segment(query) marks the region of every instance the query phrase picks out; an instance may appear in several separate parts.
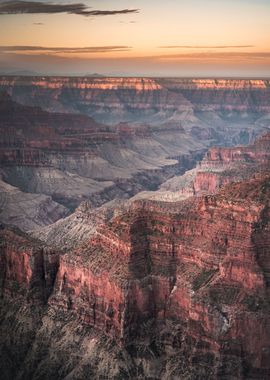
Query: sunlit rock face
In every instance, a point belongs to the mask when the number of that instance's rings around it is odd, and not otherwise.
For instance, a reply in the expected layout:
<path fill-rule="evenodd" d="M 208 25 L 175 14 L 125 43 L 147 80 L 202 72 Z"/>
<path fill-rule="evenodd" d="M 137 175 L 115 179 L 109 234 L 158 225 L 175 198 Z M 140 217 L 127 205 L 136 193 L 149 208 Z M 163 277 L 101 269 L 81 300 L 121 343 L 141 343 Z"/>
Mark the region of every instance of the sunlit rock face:
<path fill-rule="evenodd" d="M 39 78 L 2 78 L 0 80 L 0 88 L 7 90 L 15 100 L 25 104 L 30 104 L 30 98 L 34 105 L 41 106 L 50 111 L 73 112 L 78 112 L 87 114 L 99 120 L 110 124 L 123 121 L 132 121 L 139 120 L 143 121 L 152 120 L 158 122 L 158 119 L 166 120 L 162 114 L 171 115 L 176 111 L 180 113 L 186 111 L 192 112 L 192 107 L 189 101 L 180 94 L 171 93 L 156 81 L 152 79 L 144 78 L 73 78 L 49 77 L 41 79 Z"/>
<path fill-rule="evenodd" d="M 242 111 L 265 112 L 269 113 L 269 80 L 228 79 L 162 79 L 162 84 L 168 89 L 181 92 L 183 96 L 193 104 L 197 112 L 222 111 L 226 111 L 228 116 L 232 112 Z"/>
<path fill-rule="evenodd" d="M 169 81 L 172 83 L 174 82 L 179 85 L 180 88 L 187 89 L 193 89 L 191 88 L 200 89 L 207 89 L 218 90 L 222 89 L 233 90 L 242 90 L 249 89 L 247 90 L 266 89 L 269 85 L 269 80 L 253 79 L 193 79 L 181 80 L 183 79 L 177 80 L 178 79 Z"/>
<path fill-rule="evenodd" d="M 119 90 L 123 89 L 127 90 L 144 91 L 153 91 L 161 89 L 161 86 L 154 80 L 147 78 L 97 78 L 93 79 L 89 78 L 80 78 L 76 79 L 70 78 L 54 77 L 34 78 L 29 80 L 26 78 L 14 78 L 2 77 L 0 83 L 2 86 L 15 85 L 22 85 L 35 86 L 43 88 L 50 88 L 54 89 L 61 88 L 65 86 L 69 88 L 94 89 L 107 90 Z"/>
<path fill-rule="evenodd" d="M 200 376 L 204 378 L 267 379 L 270 374 L 270 323 L 269 314 L 270 254 L 269 223 L 270 175 L 268 170 L 254 172 L 251 178 L 229 184 L 215 194 L 192 197 L 180 202 L 164 202 L 145 199 L 132 202 L 126 211 L 107 220 L 101 219 L 95 234 L 77 248 L 67 248 L 65 252 L 45 249 L 40 242 L 5 228 L 1 231 L 1 274 L 3 315 L 2 324 L 2 342 L 11 354 L 14 362 L 24 361 L 23 373 L 25 377 L 43 377 L 45 368 L 49 376 L 56 379 L 60 370 L 63 378 L 85 378 L 91 369 L 93 376 L 133 378 L 180 378 Z M 11 343 L 5 331 L 12 325 L 19 334 Z M 5 365 L 3 374 L 17 376 L 18 367 Z M 254 143 L 266 147 L 268 143 L 268 134 Z M 31 324 L 37 326 L 35 335 L 28 334 Z M 5 310 L 13 311 L 12 318 L 5 314 Z M 28 344 L 27 352 L 19 343 Z M 31 321 L 27 328 L 25 320 Z M 228 157 L 233 156 L 233 147 Z M 63 362 L 63 351 L 67 356 Z"/>

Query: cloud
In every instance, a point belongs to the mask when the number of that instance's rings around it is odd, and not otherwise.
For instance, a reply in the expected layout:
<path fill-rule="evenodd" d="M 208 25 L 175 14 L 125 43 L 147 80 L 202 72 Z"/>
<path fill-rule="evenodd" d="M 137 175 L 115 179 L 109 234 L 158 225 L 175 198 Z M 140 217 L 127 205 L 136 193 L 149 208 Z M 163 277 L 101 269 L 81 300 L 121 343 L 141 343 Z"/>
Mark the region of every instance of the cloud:
<path fill-rule="evenodd" d="M 159 55 L 152 58 L 168 60 L 176 60 L 183 61 L 187 60 L 198 61 L 198 62 L 207 60 L 212 61 L 217 61 L 215 60 L 224 61 L 238 61 L 247 60 L 251 61 L 260 60 L 269 60 L 270 56 L 270 52 L 198 52 L 194 53 L 170 54 Z"/>
<path fill-rule="evenodd" d="M 129 22 L 123 21 L 119 21 L 119 23 L 124 24 L 134 24 L 137 22 L 135 21 L 127 21 Z"/>
<path fill-rule="evenodd" d="M 225 51 L 204 51 L 188 52 L 169 54 L 163 54 L 140 56 L 124 57 L 117 57 L 117 59 L 123 59 L 133 61 L 141 60 L 154 62 L 161 61 L 173 61 L 181 63 L 188 62 L 211 62 L 215 63 L 224 62 L 257 62 L 269 62 L 270 58 L 270 52 L 268 51 L 251 52 L 241 51 Z M 60 55 L 73 56 L 79 54 L 85 55 L 86 56 L 72 57 L 75 59 L 90 59 L 84 54 L 93 54 L 92 60 L 97 58 L 93 55 L 96 53 L 104 53 L 125 52 L 133 50 L 131 46 L 121 45 L 99 46 L 73 47 L 63 47 L 23 46 L 6 46 L 0 45 L 0 54 L 2 57 L 13 55 L 15 60 L 17 57 L 28 56 L 29 58 L 39 56 L 40 58 L 48 56 L 61 58 Z M 113 57 L 105 55 L 102 58 L 104 61 Z"/>
<path fill-rule="evenodd" d="M 183 49 L 220 49 L 237 48 L 252 48 L 255 46 L 251 45 L 221 45 L 207 46 L 201 45 L 203 46 L 195 45 L 168 45 L 166 46 L 161 46 L 158 48 L 164 49 L 162 48 L 173 49 L 178 49 L 176 48 Z"/>
<path fill-rule="evenodd" d="M 36 25 L 41 26 L 45 24 L 41 22 L 40 22 L 37 22 L 33 23 L 33 25 Z"/>
<path fill-rule="evenodd" d="M 59 54 L 67 54 L 90 53 L 105 53 L 109 52 L 130 51 L 132 47 L 126 46 L 121 46 L 114 45 L 116 46 L 105 46 L 83 47 L 54 47 L 32 46 L 0 46 L 0 53 L 5 54 L 19 54 L 23 53 L 34 54 L 48 55 Z"/>
<path fill-rule="evenodd" d="M 28 54 L 27 52 L 19 54 L 6 54 L 0 55 L 0 70 L 2 64 L 3 72 L 31 70 L 47 75 L 84 75 L 84 73 L 97 72 L 101 74 L 112 76 L 167 76 L 198 77 L 202 76 L 221 77 L 230 76 L 241 77 L 245 76 L 260 77 L 269 77 L 270 73 L 270 52 L 232 52 L 220 51 L 218 52 L 181 54 L 157 56 L 142 56 L 134 57 L 128 56 L 122 57 L 116 56 L 112 53 L 106 54 L 84 56 L 68 54 L 69 55 Z"/>
<path fill-rule="evenodd" d="M 0 46 L 0 60 L 11 60 L 15 61 L 25 59 L 32 61 L 37 59 L 42 61 L 47 59 L 72 61 L 77 62 L 81 61 L 90 62 L 99 61 L 108 64 L 114 60 L 117 62 L 137 63 L 142 62 L 154 65 L 163 63 L 167 65 L 176 64 L 181 65 L 192 64 L 196 65 L 207 64 L 219 65 L 224 64 L 232 65 L 247 64 L 254 65 L 259 64 L 270 65 L 270 51 L 252 52 L 243 52 L 239 51 L 231 52 L 224 51 L 208 52 L 197 52 L 153 55 L 139 56 L 125 56 L 113 55 L 114 52 L 121 52 L 132 51 L 132 46 L 105 46 L 83 47 L 50 47 L 28 46 Z M 107 55 L 106 53 L 112 53 Z"/>
<path fill-rule="evenodd" d="M 132 9 L 110 10 L 89 10 L 88 6 L 82 3 L 62 4 L 48 3 L 44 2 L 28 1 L 15 1 L 10 1 L 0 2 L 0 15 L 19 14 L 52 14 L 63 13 L 79 15 L 88 17 L 89 16 L 101 16 L 123 14 L 137 13 L 140 11 L 137 9 Z"/>

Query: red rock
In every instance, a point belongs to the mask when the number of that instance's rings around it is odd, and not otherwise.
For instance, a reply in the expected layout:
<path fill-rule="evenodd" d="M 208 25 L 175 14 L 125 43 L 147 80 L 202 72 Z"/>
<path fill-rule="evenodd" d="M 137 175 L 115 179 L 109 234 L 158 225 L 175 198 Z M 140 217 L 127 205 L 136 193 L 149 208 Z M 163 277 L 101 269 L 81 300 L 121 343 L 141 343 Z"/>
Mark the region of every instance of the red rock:
<path fill-rule="evenodd" d="M 268 236 L 262 249 L 261 234 L 265 239 L 269 226 L 270 217 L 266 202 L 270 194 L 269 177 L 228 186 L 221 194 L 185 201 L 175 205 L 148 201 L 136 201 L 127 215 L 115 218 L 111 223 L 100 230 L 98 236 L 82 247 L 61 257 L 56 287 L 50 302 L 54 307 L 72 308 L 83 321 L 103 331 L 126 345 L 139 333 L 141 324 L 153 319 L 159 324 L 169 320 L 188 321 L 185 333 L 191 336 L 197 341 L 203 335 L 210 345 L 209 351 L 217 355 L 224 353 L 223 342 L 238 340 L 241 350 L 234 355 L 248 357 L 249 365 L 259 371 L 260 367 L 270 369 L 266 361 L 264 352 L 269 352 L 270 326 L 269 316 L 263 311 L 259 312 L 260 317 L 256 318 L 257 311 L 249 310 L 248 297 L 255 300 L 263 299 L 267 300 L 270 262 L 269 255 L 270 242 Z M 267 193 L 261 197 L 266 187 Z"/>
<path fill-rule="evenodd" d="M 81 331 L 93 330 L 97 336 L 104 333 L 110 341 L 118 344 L 122 353 L 131 352 L 132 360 L 136 360 L 141 349 L 152 347 L 151 355 L 141 353 L 146 368 L 159 360 L 165 368 L 170 368 L 178 377 L 197 374 L 203 378 L 267 379 L 270 375 L 270 308 L 269 295 L 270 273 L 270 213 L 269 209 L 270 189 L 270 173 L 266 172 L 258 172 L 253 178 L 229 184 L 216 194 L 193 197 L 178 203 L 157 202 L 150 200 L 139 200 L 132 203 L 128 211 L 100 227 L 97 234 L 85 244 L 60 256 L 59 267 L 53 289 L 48 300 L 47 326 L 56 323 L 64 329 L 71 316 L 75 316 L 76 324 Z M 9 298 L 13 280 L 28 290 L 30 282 L 36 279 L 47 289 L 46 275 L 44 255 L 33 255 L 29 250 L 11 249 L 9 244 L 3 246 L 1 253 L 4 295 Z M 257 162 L 264 165 L 268 160 L 266 152 L 262 150 Z M 166 367 L 171 359 L 182 363 L 184 367 Z M 258 141 L 261 146 L 268 146 L 268 135 Z M 226 151 L 226 157 L 233 157 L 234 153 Z M 213 160 L 221 154 L 211 153 Z M 20 266 L 24 267 L 21 274 L 17 271 Z M 61 343 L 66 350 L 69 343 Z M 155 354 L 153 344 L 160 352 Z M 136 351 L 133 357 L 131 346 Z M 236 153 L 237 162 L 241 154 Z M 52 314 L 54 323 L 49 319 Z M 249 148 L 252 154 L 255 149 Z"/>
<path fill-rule="evenodd" d="M 52 290 L 59 263 L 59 255 L 49 249 L 41 247 L 39 242 L 29 238 L 27 235 L 17 230 L 5 228 L 0 231 L 1 246 L 0 247 L 0 264 L 1 270 L 0 275 L 2 287 L 2 297 L 8 298 L 17 296 L 17 294 L 30 298 L 34 297 L 37 302 L 45 303 Z"/>
<path fill-rule="evenodd" d="M 231 182 L 237 182 L 250 177 L 256 173 L 260 172 L 263 173 L 269 169 L 270 165 L 270 133 L 266 133 L 252 144 L 248 146 L 241 146 L 230 148 L 215 147 L 209 149 L 204 158 L 197 167 L 197 171 L 196 176 L 192 184 L 193 194 L 215 193 L 219 189 Z"/>

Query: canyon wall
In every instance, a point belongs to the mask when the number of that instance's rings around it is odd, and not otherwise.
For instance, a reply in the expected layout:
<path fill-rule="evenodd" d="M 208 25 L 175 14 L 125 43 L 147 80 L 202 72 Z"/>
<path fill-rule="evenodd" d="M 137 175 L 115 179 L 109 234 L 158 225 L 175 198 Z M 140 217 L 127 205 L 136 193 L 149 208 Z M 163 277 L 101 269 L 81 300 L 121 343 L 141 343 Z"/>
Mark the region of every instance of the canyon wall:
<path fill-rule="evenodd" d="M 266 133 L 252 144 L 251 145 L 231 148 L 210 148 L 201 162 L 197 166 L 197 172 L 193 184 L 194 194 L 209 193 L 213 193 L 225 185 L 233 181 L 239 181 L 250 177 L 258 172 L 263 173 L 269 169 L 270 165 L 270 134 Z"/>
<path fill-rule="evenodd" d="M 8 77 L 0 77 L 0 110 L 1 114 L 0 127 L 1 134 L 0 147 L 1 180 L 17 188 L 24 193 L 34 194 L 35 200 L 39 194 L 51 197 L 52 201 L 72 211 L 83 201 L 90 200 L 93 206 L 99 206 L 115 198 L 127 199 L 144 190 L 155 190 L 163 182 L 174 175 L 180 174 L 194 166 L 195 162 L 208 147 L 222 144 L 249 143 L 256 135 L 269 128 L 268 106 L 269 94 L 269 80 L 234 80 L 138 78 L 76 78 L 54 77 Z M 19 221 L 25 218 L 15 214 L 16 225 L 26 230 L 32 227 Z M 218 182 L 227 183 L 226 177 L 220 178 Z M 201 100 L 206 102 L 207 107 L 201 104 Z M 212 184 L 205 183 L 205 189 Z M 39 225 L 34 222 L 33 229 Z M 231 110 L 225 109 L 225 103 Z M 201 178 L 200 182 L 209 181 Z M 191 95 L 184 92 L 192 91 Z"/>
<path fill-rule="evenodd" d="M 85 113 L 101 121 L 105 121 L 111 124 L 118 121 L 151 120 L 156 123 L 160 120 L 167 121 L 169 117 L 185 122 L 187 118 L 191 120 L 197 120 L 194 111 L 241 111 L 264 112 L 269 113 L 270 109 L 269 96 L 269 80 L 225 79 L 216 79 L 142 78 L 87 78 L 79 77 L 75 78 L 59 77 L 10 77 L 0 77 L 0 88 L 8 91 L 16 101 L 26 104 L 33 104 L 44 107 L 48 110 Z"/>
<path fill-rule="evenodd" d="M 16 231 L 2 230 L 1 265 L 2 269 L 2 310 L 13 310 L 12 318 L 7 314 L 2 317 L 2 344 L 10 352 L 15 363 L 22 363 L 17 367 L 1 363 L 7 378 L 12 373 L 23 378 L 81 379 L 90 374 L 94 378 L 177 378 L 238 379 L 268 379 L 270 375 L 270 328 L 269 311 L 270 257 L 269 220 L 270 179 L 268 170 L 256 172 L 252 177 L 226 186 L 216 194 L 197 196 L 178 202 L 164 202 L 147 199 L 130 202 L 126 211 L 105 221 L 101 219 L 95 234 L 76 248 L 66 248 L 64 252 L 45 251 L 40 242 L 22 236 L 16 237 Z M 14 338 L 11 343 L 4 330 L 11 322 L 19 333 L 20 340 Z M 30 315 L 36 327 L 34 336 L 29 335 L 28 327 L 18 329 Z M 255 143 L 267 147 L 270 141 L 266 135 Z M 26 355 L 20 345 L 21 339 L 30 345 Z M 36 298 L 30 296 L 33 289 L 44 289 Z M 234 157 L 234 147 L 225 157 Z M 32 308 L 39 311 L 34 316 L 28 311 Z M 29 300 L 26 307 L 25 296 Z M 216 155 L 210 152 L 207 157 Z"/>
<path fill-rule="evenodd" d="M 173 125 L 154 128 L 144 125 L 130 125 L 124 122 L 112 127 L 98 123 L 88 116 L 76 114 L 50 113 L 37 107 L 24 106 L 13 101 L 8 94 L 2 93 L 0 100 L 0 109 L 1 113 L 0 126 L 1 135 L 0 140 L 0 174 L 2 181 L 6 182 L 6 193 L 8 198 L 13 198 L 8 192 L 8 184 L 17 188 L 22 192 L 35 194 L 33 199 L 38 199 L 39 195 L 48 196 L 59 205 L 59 210 L 64 206 L 70 210 L 74 210 L 82 201 L 90 200 L 94 206 L 98 206 L 117 197 L 122 198 L 127 198 L 146 188 L 155 188 L 162 182 L 174 174 L 180 173 L 194 165 L 197 159 L 205 148 L 204 144 L 187 135 L 180 125 Z M 15 215 L 16 225 L 25 230 L 29 230 L 29 226 L 19 222 L 21 215 Z"/>

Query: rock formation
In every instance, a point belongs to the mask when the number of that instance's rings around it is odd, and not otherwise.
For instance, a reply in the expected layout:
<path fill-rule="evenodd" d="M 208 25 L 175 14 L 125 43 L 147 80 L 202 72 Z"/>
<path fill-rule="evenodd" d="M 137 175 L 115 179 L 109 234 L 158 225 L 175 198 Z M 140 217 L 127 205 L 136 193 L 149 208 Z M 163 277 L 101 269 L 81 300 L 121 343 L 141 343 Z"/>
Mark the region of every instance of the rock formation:
<path fill-rule="evenodd" d="M 270 129 L 269 80 L 109 78 L 9 77 L 0 78 L 0 261 L 0 373 L 3 380 L 148 379 L 268 380 L 270 376 L 270 242 L 269 238 L 270 160 L 270 132 L 255 140 L 257 135 Z"/>
<path fill-rule="evenodd" d="M 194 195 L 198 195 L 214 193 L 221 188 L 233 181 L 236 182 L 252 177 L 255 173 L 268 171 L 270 166 L 270 133 L 265 133 L 263 136 L 255 140 L 255 142 L 247 146 L 239 146 L 231 148 L 217 147 L 210 148 L 204 157 L 202 161 L 197 164 L 196 168 L 186 172 L 184 175 L 174 177 L 162 184 L 158 192 L 146 192 L 138 194 L 137 198 L 149 198 L 158 200 L 173 201 L 184 199 Z"/>
<path fill-rule="evenodd" d="M 152 128 L 146 125 L 131 125 L 124 123 L 111 127 L 98 123 L 88 116 L 76 114 L 50 113 L 38 107 L 24 106 L 13 101 L 8 94 L 3 93 L 0 98 L 0 110 L 1 114 L 0 125 L 0 174 L 3 181 L 19 189 L 24 193 L 39 194 L 51 197 L 53 201 L 59 204 L 59 210 L 63 206 L 72 211 L 83 201 L 90 201 L 93 205 L 98 206 L 117 197 L 127 199 L 143 189 L 155 189 L 165 180 L 174 174 L 181 173 L 185 170 L 192 167 L 205 148 L 208 143 L 203 143 L 188 135 L 179 124 L 167 125 Z M 13 223 L 25 230 L 29 230 L 29 225 Z M 23 220 L 25 215 L 20 215 Z"/>
<path fill-rule="evenodd" d="M 179 202 L 165 202 L 148 199 L 139 199 L 128 203 L 126 211 L 102 216 L 95 234 L 75 247 L 66 247 L 65 252 L 46 247 L 39 241 L 4 226 L 1 232 L 1 282 L 2 286 L 1 311 L 1 353 L 0 368 L 4 379 L 82 379 L 86 378 L 133 379 L 267 379 L 270 375 L 270 300 L 269 295 L 270 273 L 269 207 L 270 193 L 269 150 L 269 133 L 249 147 L 210 150 L 206 157 L 210 162 L 237 162 L 241 165 L 252 156 L 253 170 L 243 179 L 225 186 L 214 194 L 196 195 Z M 91 214 L 86 203 L 78 212 Z"/>
<path fill-rule="evenodd" d="M 171 177 L 192 168 L 206 148 L 215 145 L 229 145 L 239 143 L 249 143 L 256 135 L 269 128 L 269 81 L 265 80 L 159 79 L 135 78 L 107 78 L 15 77 L 0 77 L 0 88 L 2 92 L 0 99 L 0 151 L 1 179 L 24 193 L 37 194 L 51 197 L 54 202 L 73 211 L 83 201 L 90 201 L 93 206 L 100 206 L 114 199 L 127 199 L 144 190 L 156 190 L 158 186 Z M 25 230 L 33 227 L 21 223 L 13 223 Z M 201 174 L 200 181 L 206 188 L 208 179 Z M 216 180 L 226 183 L 226 176 L 211 179 L 212 183 Z M 190 195 L 194 189 L 189 188 L 184 191 L 183 196 Z M 17 217 L 24 220 L 24 214 Z M 168 201 L 173 197 L 169 194 Z M 196 183 L 195 188 L 201 185 Z"/>
<path fill-rule="evenodd" d="M 209 126 L 209 118 L 220 124 L 234 125 L 239 125 L 245 122 L 245 128 L 255 120 L 270 112 L 269 93 L 269 80 L 205 79 L 185 79 L 173 78 L 164 79 L 158 78 L 154 79 L 144 78 L 106 78 L 30 77 L 9 77 L 0 77 L 0 88 L 9 92 L 15 100 L 25 104 L 34 104 L 45 108 L 50 111 L 85 113 L 100 121 L 111 124 L 124 121 L 132 122 L 136 121 L 147 122 L 158 124 L 170 120 L 181 121 L 186 127 L 198 122 L 201 129 L 201 124 Z M 242 118 L 236 117 L 240 111 Z M 211 111 L 217 113 L 211 115 Z M 226 124 L 226 120 L 231 122 Z"/>

